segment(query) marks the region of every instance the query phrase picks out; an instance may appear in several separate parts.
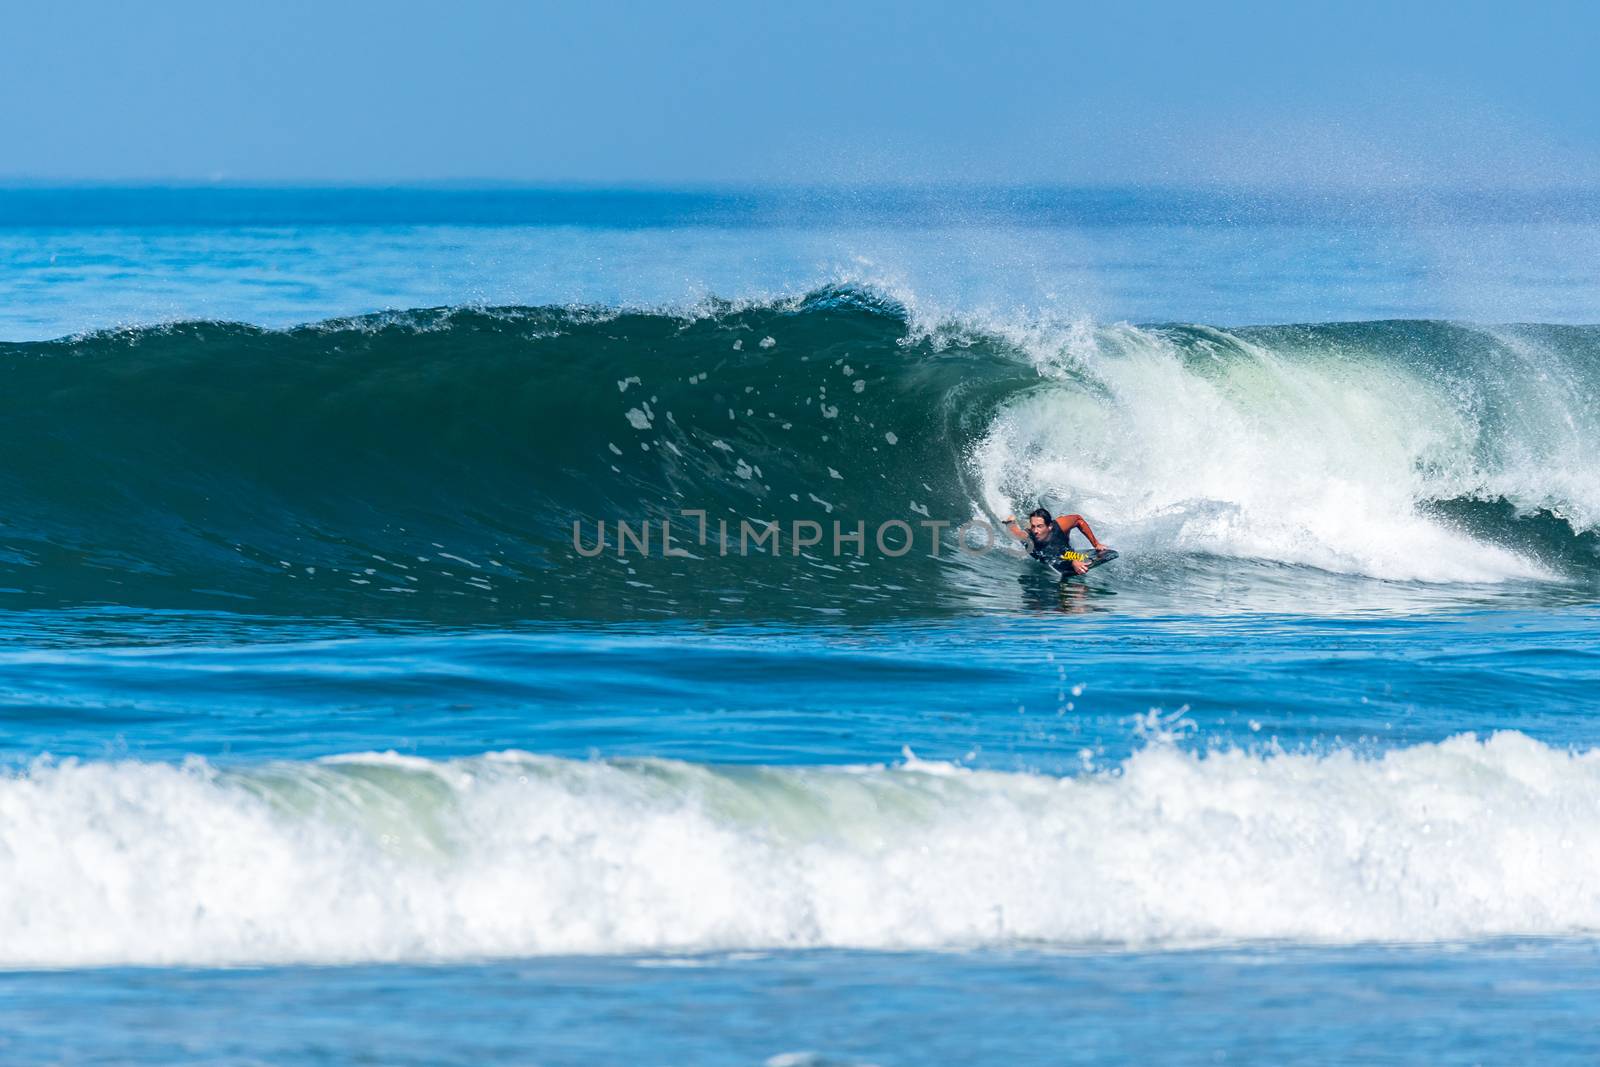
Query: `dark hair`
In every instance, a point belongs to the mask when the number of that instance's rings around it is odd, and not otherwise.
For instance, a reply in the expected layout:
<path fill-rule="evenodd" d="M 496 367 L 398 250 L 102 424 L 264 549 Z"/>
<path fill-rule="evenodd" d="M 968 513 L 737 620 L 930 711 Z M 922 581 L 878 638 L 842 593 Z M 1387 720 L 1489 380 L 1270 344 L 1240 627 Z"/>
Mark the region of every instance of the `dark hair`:
<path fill-rule="evenodd" d="M 1043 519 L 1048 526 L 1053 520 L 1051 513 L 1046 509 L 1041 507 L 1032 511 L 1029 515 L 1030 520 L 1035 517 Z"/>

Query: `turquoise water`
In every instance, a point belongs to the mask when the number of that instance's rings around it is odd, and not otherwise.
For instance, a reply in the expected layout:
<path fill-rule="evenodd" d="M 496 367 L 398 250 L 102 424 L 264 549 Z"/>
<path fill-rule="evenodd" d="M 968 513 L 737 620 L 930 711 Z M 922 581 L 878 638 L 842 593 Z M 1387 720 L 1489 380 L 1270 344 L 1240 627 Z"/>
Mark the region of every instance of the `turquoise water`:
<path fill-rule="evenodd" d="M 1585 199 L 1338 202 L 1156 191 L 892 194 L 30 189 L 0 192 L 0 581 L 0 1048 L 8 1062 L 770 1063 L 1087 1062 L 1590 1062 L 1600 887 L 1600 748 L 1596 742 L 1600 385 L 1600 224 Z M 1067 584 L 983 531 L 1036 505 L 1082 513 L 1123 558 Z M 618 546 L 616 525 L 666 522 L 687 556 Z M 739 523 L 778 526 L 780 543 L 738 548 Z"/>

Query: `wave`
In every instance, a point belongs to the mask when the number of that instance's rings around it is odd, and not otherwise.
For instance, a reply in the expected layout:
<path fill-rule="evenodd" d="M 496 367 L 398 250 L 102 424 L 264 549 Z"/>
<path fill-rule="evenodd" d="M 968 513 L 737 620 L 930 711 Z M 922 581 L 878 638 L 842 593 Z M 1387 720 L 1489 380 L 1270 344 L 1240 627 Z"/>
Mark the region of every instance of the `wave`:
<path fill-rule="evenodd" d="M 868 545 L 862 559 L 819 552 L 724 557 L 699 545 L 691 558 L 581 557 L 572 545 L 575 520 L 591 544 L 596 522 L 684 520 L 680 508 L 737 521 L 968 521 L 1044 504 L 1087 513 L 1128 558 L 1127 579 L 1178 588 L 1223 562 L 1425 584 L 1542 581 L 1594 574 L 1600 494 L 1596 373 L 1600 328 L 1396 322 L 1248 328 L 1058 324 L 998 315 L 929 322 L 874 291 L 835 287 L 797 299 L 666 312 L 586 307 L 416 310 L 274 330 L 205 321 L 99 333 L 49 342 L 0 345 L 0 448 L 25 459 L 0 471 L 0 593 L 8 603 L 231 607 L 271 613 L 598 617 L 896 613 L 971 609 L 1017 561 L 920 550 L 898 560 Z"/>
<path fill-rule="evenodd" d="M 1009 498 L 1043 495 L 1072 500 L 1076 510 L 1107 516 L 1122 542 L 1136 549 L 1200 553 L 1400 581 L 1493 583 L 1508 578 L 1548 579 L 1578 563 L 1593 570 L 1593 532 L 1600 520 L 1600 414 L 1592 385 L 1600 362 L 1600 329 L 1559 327 L 1482 328 L 1431 322 L 1387 322 L 1220 330 L 1203 327 L 1113 327 L 1084 332 L 1045 354 L 1042 366 L 1057 385 L 1032 391 L 1004 412 L 978 452 L 991 507 Z M 1503 504 L 1500 530 L 1467 520 L 1488 514 L 1472 504 Z M 1539 518 L 1560 520 L 1560 534 Z"/>
<path fill-rule="evenodd" d="M 434 960 L 572 953 L 639 953 L 842 947 L 885 950 L 1001 946 L 1157 948 L 1262 940 L 1329 943 L 1474 939 L 1505 935 L 1593 935 L 1600 925 L 1600 752 L 1556 750 L 1515 732 L 1418 745 L 1363 759 L 1352 753 L 1192 752 L 1158 741 L 1118 766 L 1067 778 L 974 770 L 942 763 L 844 767 L 719 767 L 663 760 L 570 761 L 510 751 L 442 762 L 372 753 L 230 770 L 203 764 L 41 762 L 0 782 L 0 966 Z"/>

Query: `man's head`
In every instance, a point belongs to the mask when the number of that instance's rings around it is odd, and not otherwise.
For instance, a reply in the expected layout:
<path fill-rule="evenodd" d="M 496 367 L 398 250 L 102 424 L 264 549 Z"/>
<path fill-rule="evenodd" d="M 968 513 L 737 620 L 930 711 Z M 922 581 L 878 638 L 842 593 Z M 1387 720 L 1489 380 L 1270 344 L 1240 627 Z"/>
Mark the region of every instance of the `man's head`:
<path fill-rule="evenodd" d="M 1050 513 L 1045 508 L 1039 508 L 1029 514 L 1029 533 L 1036 540 L 1044 540 L 1048 535 L 1053 519 Z"/>

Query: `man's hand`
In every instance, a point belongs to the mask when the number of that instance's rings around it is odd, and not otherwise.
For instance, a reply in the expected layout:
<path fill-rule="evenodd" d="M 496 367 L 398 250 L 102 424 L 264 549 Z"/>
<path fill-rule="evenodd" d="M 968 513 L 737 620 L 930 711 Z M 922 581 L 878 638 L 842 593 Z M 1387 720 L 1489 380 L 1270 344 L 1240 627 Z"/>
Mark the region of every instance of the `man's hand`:
<path fill-rule="evenodd" d="M 1089 568 L 1087 564 L 1080 560 L 1069 560 L 1071 566 L 1075 574 L 1082 575 L 1086 573 Z"/>

